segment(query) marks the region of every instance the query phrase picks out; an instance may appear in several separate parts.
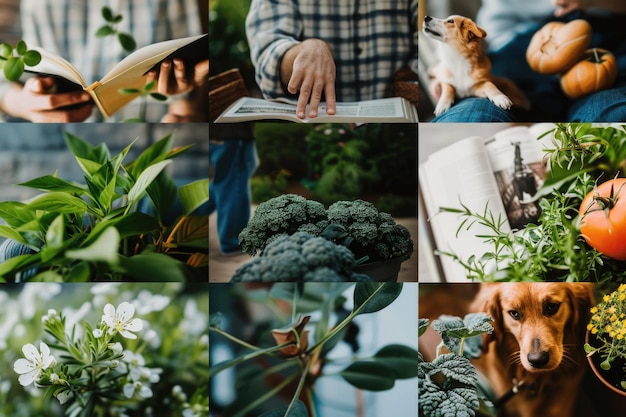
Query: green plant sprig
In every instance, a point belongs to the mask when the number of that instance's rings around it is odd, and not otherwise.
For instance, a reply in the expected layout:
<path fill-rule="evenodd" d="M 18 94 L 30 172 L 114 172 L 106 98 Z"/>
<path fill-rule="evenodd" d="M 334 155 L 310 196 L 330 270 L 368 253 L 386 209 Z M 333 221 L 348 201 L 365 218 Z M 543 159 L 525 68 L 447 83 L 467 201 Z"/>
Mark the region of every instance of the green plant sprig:
<path fill-rule="evenodd" d="M 0 43 L 0 66 L 6 79 L 10 81 L 17 81 L 21 77 L 25 70 L 25 67 L 29 66 L 31 67 L 39 64 L 42 58 L 40 53 L 37 51 L 29 49 L 25 41 L 21 40 L 17 42 L 15 48 L 7 43 Z"/>
<path fill-rule="evenodd" d="M 136 49 L 136 42 L 133 36 L 127 33 L 118 30 L 117 25 L 123 20 L 123 16 L 120 14 L 114 14 L 111 8 L 105 5 L 101 10 L 101 14 L 107 24 L 102 26 L 96 31 L 95 36 L 99 38 L 109 36 L 116 36 L 123 49 L 130 52 Z"/>

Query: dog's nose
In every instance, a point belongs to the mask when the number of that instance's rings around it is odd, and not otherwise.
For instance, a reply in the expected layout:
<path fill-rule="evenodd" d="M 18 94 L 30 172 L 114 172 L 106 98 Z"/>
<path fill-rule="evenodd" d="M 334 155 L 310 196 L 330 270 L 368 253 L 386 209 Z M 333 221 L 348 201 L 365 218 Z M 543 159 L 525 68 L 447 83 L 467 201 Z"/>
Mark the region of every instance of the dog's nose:
<path fill-rule="evenodd" d="M 545 367 L 548 363 L 550 358 L 548 352 L 544 351 L 538 352 L 532 352 L 528 353 L 527 358 L 529 362 L 533 368 L 541 368 Z"/>
<path fill-rule="evenodd" d="M 425 22 L 427 23 L 428 22 L 432 20 L 432 17 L 428 16 L 425 16 L 424 21 Z"/>

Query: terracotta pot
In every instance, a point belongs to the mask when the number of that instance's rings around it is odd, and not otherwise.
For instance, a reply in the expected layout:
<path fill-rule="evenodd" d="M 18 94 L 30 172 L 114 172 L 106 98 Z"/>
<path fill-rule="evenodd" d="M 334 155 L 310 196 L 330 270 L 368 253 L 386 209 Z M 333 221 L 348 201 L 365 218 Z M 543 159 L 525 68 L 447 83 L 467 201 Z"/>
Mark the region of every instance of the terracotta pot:
<path fill-rule="evenodd" d="M 599 357 L 599 353 L 586 357 L 592 370 L 598 379 L 608 388 L 612 391 L 626 398 L 626 390 L 621 389 L 619 388 L 620 380 L 612 382 L 605 378 L 608 374 L 608 372 L 602 369 L 595 361 L 595 357 Z M 585 342 L 589 343 L 590 334 L 587 330 L 585 338 Z M 621 376 L 621 380 L 626 380 L 626 374 L 622 372 Z M 617 364 L 612 364 L 612 367 L 617 367 Z"/>
<path fill-rule="evenodd" d="M 381 261 L 366 263 L 353 267 L 354 272 L 355 272 L 367 275 L 375 281 L 380 282 L 393 282 L 397 281 L 402 261 L 401 257 L 397 257 Z"/>

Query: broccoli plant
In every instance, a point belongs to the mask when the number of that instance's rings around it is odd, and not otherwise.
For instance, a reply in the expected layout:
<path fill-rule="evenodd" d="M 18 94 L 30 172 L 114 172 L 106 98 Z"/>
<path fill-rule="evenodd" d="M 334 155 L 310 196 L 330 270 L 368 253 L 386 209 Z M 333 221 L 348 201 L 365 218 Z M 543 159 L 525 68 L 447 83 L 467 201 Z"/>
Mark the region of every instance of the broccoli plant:
<path fill-rule="evenodd" d="M 329 223 L 343 226 L 349 235 L 353 237 L 355 241 L 350 245 L 350 249 L 354 252 L 357 257 L 368 256 L 370 261 L 378 261 L 398 257 L 404 260 L 409 259 L 413 251 L 413 244 L 409 230 L 402 225 L 396 223 L 390 214 L 380 211 L 371 203 L 359 199 L 352 201 L 339 201 L 331 205 L 327 211 Z"/>
<path fill-rule="evenodd" d="M 284 235 L 280 236 L 267 245 L 260 255 L 237 269 L 230 282 L 262 282 L 307 281 L 330 282 L 357 281 L 372 281 L 368 276 L 351 272 L 355 262 L 355 256 L 350 250 L 343 246 L 338 245 L 322 237 L 318 237 L 305 232 L 297 232 L 291 235 Z"/>
<path fill-rule="evenodd" d="M 328 225 L 327 215 L 324 207 L 321 203 L 293 194 L 285 194 L 260 204 L 255 211 L 253 216 L 247 225 L 239 235 L 239 239 L 242 250 L 252 256 L 259 250 L 263 250 L 269 243 L 280 235 L 288 235 L 300 231 L 308 232 L 317 235 Z"/>
<path fill-rule="evenodd" d="M 431 362 L 426 362 L 422 355 L 418 352 L 418 407 L 420 415 L 427 417 L 455 417 L 464 416 L 468 417 L 493 415 L 489 409 L 491 404 L 479 395 L 478 378 L 476 370 L 466 355 L 468 351 L 474 356 L 476 350 L 468 349 L 466 345 L 477 346 L 467 342 L 473 338 L 493 331 L 492 319 L 484 313 L 467 314 L 464 319 L 458 317 L 443 316 L 438 320 L 433 321 L 431 327 L 441 334 L 442 342 L 437 349 L 437 357 Z M 422 335 L 428 326 L 429 320 L 420 318 L 418 336 Z M 444 353 L 444 348 L 453 353 Z"/>

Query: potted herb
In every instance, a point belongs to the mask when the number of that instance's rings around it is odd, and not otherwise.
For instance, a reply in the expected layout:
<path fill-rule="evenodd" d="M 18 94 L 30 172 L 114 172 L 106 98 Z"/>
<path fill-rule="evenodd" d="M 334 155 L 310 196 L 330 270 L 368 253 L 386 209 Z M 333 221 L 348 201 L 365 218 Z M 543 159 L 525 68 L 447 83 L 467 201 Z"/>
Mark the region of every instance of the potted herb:
<path fill-rule="evenodd" d="M 166 170 L 175 158 L 191 147 L 173 148 L 173 134 L 166 136 L 146 149 L 133 161 L 124 161 L 134 143 L 129 145 L 118 154 L 112 156 L 105 144 L 95 146 L 76 136 L 66 133 L 66 141 L 84 175 L 84 184 L 71 182 L 51 174 L 19 184 L 42 192 L 29 202 L 9 201 L 0 202 L 0 217 L 6 224 L 0 226 L 0 236 L 8 239 L 7 244 L 19 244 L 24 249 L 20 255 L 6 260 L 0 264 L 0 281 L 15 281 L 27 278 L 36 281 L 66 281 L 75 282 L 90 281 L 133 280 L 178 281 L 191 280 L 206 281 L 208 266 L 208 216 L 194 214 L 195 210 L 208 200 L 208 179 L 196 181 L 178 187 Z M 178 216 L 171 220 L 169 214 L 177 197 L 182 207 Z"/>
<path fill-rule="evenodd" d="M 390 214 L 378 211 L 372 203 L 361 200 L 335 202 L 326 210 L 321 203 L 293 194 L 287 194 L 271 199 L 259 205 L 247 225 L 239 236 L 240 244 L 244 252 L 252 256 L 266 248 L 268 244 L 282 235 L 288 235 L 298 232 L 305 232 L 321 237 L 348 248 L 354 254 L 356 261 L 355 271 L 366 274 L 379 281 L 396 280 L 401 262 L 409 259 L 413 252 L 413 243 L 409 230 L 402 225 L 396 223 Z M 377 269 L 382 265 L 383 271 L 381 276 Z"/>
<path fill-rule="evenodd" d="M 591 318 L 587 328 L 586 342 L 584 347 L 591 369 L 604 385 L 622 396 L 626 396 L 626 284 L 621 284 L 616 290 L 603 296 L 602 302 L 591 308 Z"/>
<path fill-rule="evenodd" d="M 465 260 L 453 253 L 441 252 L 444 256 L 451 256 L 466 269 L 468 278 L 483 281 L 505 280 L 510 281 L 593 281 L 604 282 L 626 280 L 626 265 L 620 255 L 614 256 L 612 251 L 607 250 L 607 243 L 619 249 L 614 253 L 621 254 L 619 248 L 625 245 L 624 234 L 620 232 L 624 218 L 621 214 L 626 206 L 626 189 L 620 186 L 623 181 L 618 175 L 623 175 L 626 164 L 626 130 L 623 126 L 586 124 L 558 124 L 548 133 L 553 136 L 552 147 L 544 150 L 550 166 L 547 178 L 533 199 L 538 202 L 541 212 L 537 220 L 526 225 L 524 229 L 510 231 L 504 226 L 507 221 L 487 209 L 481 212 L 472 211 L 465 206 L 440 208 L 443 212 L 458 213 L 462 219 L 459 229 L 471 229 L 475 224 L 485 227 L 487 231 L 480 233 L 480 238 L 490 244 L 491 250 Z"/>

